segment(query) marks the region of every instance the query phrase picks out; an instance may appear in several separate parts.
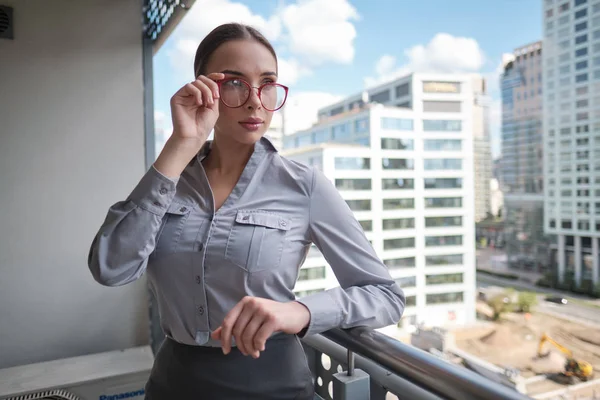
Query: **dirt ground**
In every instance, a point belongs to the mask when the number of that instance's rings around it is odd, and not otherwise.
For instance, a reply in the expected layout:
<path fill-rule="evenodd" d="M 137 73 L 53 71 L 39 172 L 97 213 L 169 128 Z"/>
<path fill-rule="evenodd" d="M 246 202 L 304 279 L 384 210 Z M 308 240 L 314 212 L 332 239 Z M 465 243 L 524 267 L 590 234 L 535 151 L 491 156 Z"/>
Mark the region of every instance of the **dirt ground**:
<path fill-rule="evenodd" d="M 564 365 L 565 357 L 557 348 L 548 343 L 544 345 L 544 353 L 549 353 L 547 357 L 537 358 L 537 351 L 540 338 L 543 333 L 547 334 L 559 343 L 572 351 L 575 358 L 585 360 L 594 366 L 595 375 L 598 376 L 600 369 L 600 329 L 577 324 L 542 314 L 533 313 L 528 321 L 523 314 L 517 314 L 509 313 L 504 316 L 502 322 L 475 331 L 471 329 L 462 331 L 454 331 L 456 344 L 459 348 L 485 360 L 502 367 L 519 369 L 524 377 L 548 373 L 556 373 L 562 371 Z"/>

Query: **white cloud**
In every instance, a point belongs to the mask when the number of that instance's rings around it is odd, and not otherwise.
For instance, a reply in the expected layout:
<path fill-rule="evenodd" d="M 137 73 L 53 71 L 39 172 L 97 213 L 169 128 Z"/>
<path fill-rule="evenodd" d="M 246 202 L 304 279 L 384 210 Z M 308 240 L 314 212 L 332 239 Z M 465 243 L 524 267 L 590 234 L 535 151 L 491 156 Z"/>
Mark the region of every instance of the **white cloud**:
<path fill-rule="evenodd" d="M 310 73 L 311 68 L 327 63 L 350 63 L 354 57 L 354 42 L 356 31 L 352 21 L 359 18 L 357 11 L 347 0 L 300 0 L 277 9 L 270 15 L 265 17 L 254 13 L 248 6 L 229 0 L 197 0 L 177 28 L 170 39 L 174 44 L 169 56 L 171 63 L 181 75 L 181 84 L 193 78 L 193 61 L 198 44 L 211 30 L 224 23 L 231 22 L 239 22 L 255 27 L 269 39 L 278 53 L 282 74 L 287 77 L 286 83 L 292 85 L 301 77 Z"/>
<path fill-rule="evenodd" d="M 351 21 L 359 18 L 357 11 L 347 0 L 300 0 L 297 4 L 288 5 L 281 12 L 283 23 L 288 32 L 287 37 L 289 48 L 292 53 L 302 57 L 312 65 L 318 65 L 328 62 L 333 62 L 346 64 L 351 63 L 354 58 L 354 40 L 356 36 L 356 30 Z"/>
<path fill-rule="evenodd" d="M 290 134 L 310 128 L 317 120 L 317 111 L 321 108 L 341 100 L 343 96 L 339 96 L 324 92 L 299 92 L 291 95 L 287 100 L 283 111 L 285 116 L 285 134 Z"/>
<path fill-rule="evenodd" d="M 398 67 L 396 57 L 388 54 L 383 55 L 376 63 L 375 67 L 376 77 L 365 77 L 365 86 L 371 86 L 400 77 L 413 71 L 420 72 L 454 73 L 467 72 L 475 72 L 481 69 L 485 62 L 485 57 L 476 39 L 461 37 L 455 37 L 446 33 L 437 33 L 427 45 L 419 44 L 403 52 L 407 59 L 405 63 Z"/>

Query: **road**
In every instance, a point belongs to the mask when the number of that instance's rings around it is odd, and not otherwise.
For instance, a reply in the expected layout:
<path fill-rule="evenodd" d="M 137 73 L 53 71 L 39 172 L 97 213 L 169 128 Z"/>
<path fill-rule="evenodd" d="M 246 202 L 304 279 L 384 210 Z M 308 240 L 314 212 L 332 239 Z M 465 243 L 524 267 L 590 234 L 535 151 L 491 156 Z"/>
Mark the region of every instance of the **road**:
<path fill-rule="evenodd" d="M 572 301 L 565 305 L 561 305 L 545 301 L 544 299 L 546 295 L 539 295 L 537 310 L 558 316 L 563 318 L 573 320 L 573 322 L 585 322 L 600 325 L 600 308 L 579 304 Z M 477 274 L 477 287 L 495 286 L 510 287 L 521 290 L 529 290 L 537 292 L 542 292 L 551 295 L 563 296 L 569 298 L 573 298 L 577 296 L 549 289 L 536 287 L 527 284 L 499 278 L 496 277 L 484 276 Z"/>

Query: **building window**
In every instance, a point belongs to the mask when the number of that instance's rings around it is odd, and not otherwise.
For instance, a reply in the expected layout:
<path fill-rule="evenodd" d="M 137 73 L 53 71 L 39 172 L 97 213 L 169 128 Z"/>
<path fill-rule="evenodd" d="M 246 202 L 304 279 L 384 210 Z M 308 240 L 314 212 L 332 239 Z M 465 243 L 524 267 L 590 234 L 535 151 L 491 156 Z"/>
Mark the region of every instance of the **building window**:
<path fill-rule="evenodd" d="M 335 185 L 337 189 L 342 190 L 371 190 L 372 186 L 371 183 L 371 179 L 335 179 Z"/>
<path fill-rule="evenodd" d="M 426 294 L 426 304 L 430 305 L 435 304 L 459 303 L 463 302 L 463 292 L 454 292 L 450 293 L 446 293 Z"/>
<path fill-rule="evenodd" d="M 397 170 L 414 170 L 414 159 L 408 159 L 386 158 L 382 158 L 382 165 L 383 169 L 390 170 L 390 169 Z"/>
<path fill-rule="evenodd" d="M 391 90 L 388 89 L 384 90 L 384 91 L 370 95 L 370 101 L 376 103 L 386 103 L 390 101 L 390 91 Z"/>
<path fill-rule="evenodd" d="M 424 151 L 460 151 L 462 148 L 462 140 L 458 139 L 425 139 L 424 142 Z"/>
<path fill-rule="evenodd" d="M 587 81 L 588 79 L 588 75 L 589 74 L 586 73 L 582 74 L 576 75 L 575 79 L 576 83 L 583 82 Z"/>
<path fill-rule="evenodd" d="M 367 232 L 371 232 L 373 228 L 372 227 L 373 225 L 372 220 L 362 220 L 364 221 L 359 221 L 360 224 L 363 229 L 363 231 Z"/>
<path fill-rule="evenodd" d="M 424 159 L 424 170 L 462 170 L 462 159 Z"/>
<path fill-rule="evenodd" d="M 410 189 L 414 189 L 414 179 L 398 178 L 383 178 L 382 181 L 382 186 L 383 190 L 393 190 Z"/>
<path fill-rule="evenodd" d="M 576 12 L 574 17 L 575 19 L 579 19 L 584 17 L 587 16 L 587 9 L 583 9 L 581 10 Z"/>
<path fill-rule="evenodd" d="M 384 250 L 402 249 L 409 248 L 414 248 L 415 244 L 415 238 L 398 238 L 396 239 L 385 239 L 384 242 Z"/>
<path fill-rule="evenodd" d="M 402 288 L 406 288 L 415 287 L 416 285 L 416 278 L 415 276 L 412 276 L 408 277 L 403 277 L 395 279 L 395 282 Z"/>
<path fill-rule="evenodd" d="M 462 127 L 462 120 L 423 120 L 423 130 L 428 132 L 435 131 L 446 131 L 457 132 L 461 131 Z"/>
<path fill-rule="evenodd" d="M 424 182 L 425 184 L 425 189 L 458 189 L 462 188 L 462 178 L 425 178 Z"/>
<path fill-rule="evenodd" d="M 326 275 L 326 267 L 322 266 L 320 267 L 304 268 L 300 269 L 298 280 L 301 281 L 321 279 L 325 279 Z"/>
<path fill-rule="evenodd" d="M 586 56 L 588 53 L 588 49 L 586 48 L 580 48 L 582 49 L 577 49 L 575 52 L 575 57 L 579 57 Z"/>
<path fill-rule="evenodd" d="M 409 209 L 414 209 L 414 199 L 410 198 L 406 198 L 402 199 L 383 199 L 383 209 L 386 210 Z"/>
<path fill-rule="evenodd" d="M 461 84 L 458 82 L 446 82 L 425 81 L 423 84 L 423 93 L 461 93 Z"/>
<path fill-rule="evenodd" d="M 388 117 L 381 117 L 381 128 L 384 130 L 392 130 L 409 131 L 413 131 L 413 120 L 409 119 L 392 118 Z"/>
<path fill-rule="evenodd" d="M 329 130 L 325 129 L 321 129 L 323 130 L 314 131 L 312 134 L 312 143 L 314 144 L 318 144 L 323 143 L 329 140 Z"/>
<path fill-rule="evenodd" d="M 371 200 L 366 199 L 362 199 L 360 200 L 346 200 L 346 202 L 351 210 L 354 211 L 370 211 L 371 209 Z"/>
<path fill-rule="evenodd" d="M 336 140 L 343 140 L 350 139 L 352 136 L 351 124 L 349 123 L 342 123 L 344 124 L 335 125 L 332 127 L 332 131 L 333 139 Z"/>
<path fill-rule="evenodd" d="M 580 23 L 575 25 L 575 32 L 579 32 L 583 30 L 587 29 L 587 22 L 582 22 Z"/>
<path fill-rule="evenodd" d="M 559 13 L 560 11 L 561 13 L 567 11 L 569 8 L 569 3 L 567 2 L 560 5 L 559 9 Z"/>
<path fill-rule="evenodd" d="M 578 36 L 575 39 L 575 45 L 581 44 L 587 42 L 588 38 L 587 34 L 582 35 Z"/>
<path fill-rule="evenodd" d="M 425 236 L 425 246 L 428 247 L 455 246 L 461 246 L 463 242 L 463 238 L 462 235 L 454 235 L 450 236 Z"/>
<path fill-rule="evenodd" d="M 579 6 L 587 3 L 587 0 L 575 0 L 575 4 L 574 2 L 575 7 L 578 7 Z"/>
<path fill-rule="evenodd" d="M 568 220 L 563 220 L 562 219 L 561 224 L 562 229 L 572 229 L 572 221 Z"/>
<path fill-rule="evenodd" d="M 584 69 L 588 67 L 588 62 L 586 61 L 580 61 L 582 62 L 577 62 L 575 65 L 575 69 L 578 70 Z"/>
<path fill-rule="evenodd" d="M 342 170 L 370 170 L 370 158 L 365 158 L 343 157 L 335 157 L 335 169 Z"/>
<path fill-rule="evenodd" d="M 589 231 L 590 229 L 590 225 L 589 221 L 578 221 L 578 229 L 580 230 Z"/>
<path fill-rule="evenodd" d="M 408 307 L 412 307 L 416 306 L 416 296 L 414 295 L 410 296 L 406 296 L 405 299 L 405 306 Z"/>
<path fill-rule="evenodd" d="M 425 227 L 462 227 L 462 217 L 458 216 L 452 217 L 425 217 Z"/>
<path fill-rule="evenodd" d="M 399 218 L 395 219 L 383 219 L 383 230 L 390 230 L 409 229 L 413 229 L 415 226 L 415 218 Z"/>
<path fill-rule="evenodd" d="M 396 87 L 395 90 L 396 98 L 403 97 L 408 95 L 410 91 L 409 88 L 409 83 L 405 83 Z"/>
<path fill-rule="evenodd" d="M 452 254 L 450 255 L 434 255 L 425 257 L 425 265 L 428 266 L 453 265 L 463 265 L 463 254 Z"/>
<path fill-rule="evenodd" d="M 408 268 L 412 268 L 416 266 L 416 258 L 414 257 L 407 257 L 405 258 L 387 259 L 383 261 L 384 263 L 390 270 Z"/>
<path fill-rule="evenodd" d="M 452 284 L 463 283 L 463 273 L 454 273 L 452 274 L 446 274 L 426 275 L 426 285 Z"/>
<path fill-rule="evenodd" d="M 425 198 L 425 208 L 458 208 L 462 207 L 462 197 L 444 197 L 442 198 Z"/>
<path fill-rule="evenodd" d="M 381 138 L 381 148 L 388 150 L 414 150 L 414 141 L 411 139 L 389 138 Z"/>
<path fill-rule="evenodd" d="M 424 112 L 461 113 L 461 102 L 457 101 L 423 101 L 423 110 Z"/>
<path fill-rule="evenodd" d="M 359 134 L 360 133 L 368 133 L 369 131 L 369 119 L 367 116 L 366 118 L 358 119 L 354 121 L 354 125 L 355 133 Z"/>

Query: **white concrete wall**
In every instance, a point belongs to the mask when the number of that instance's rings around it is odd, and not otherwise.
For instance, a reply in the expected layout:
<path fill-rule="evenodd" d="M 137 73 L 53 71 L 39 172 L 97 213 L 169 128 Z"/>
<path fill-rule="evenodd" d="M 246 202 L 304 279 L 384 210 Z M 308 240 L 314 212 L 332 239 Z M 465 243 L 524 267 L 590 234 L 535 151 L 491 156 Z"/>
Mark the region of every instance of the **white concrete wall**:
<path fill-rule="evenodd" d="M 15 41 L 0 40 L 0 192 L 0 356 L 0 368 L 144 344 L 148 342 L 147 301 L 144 281 L 120 288 L 105 288 L 94 282 L 87 268 L 87 257 L 89 246 L 110 205 L 126 196 L 144 172 L 144 154 L 141 1 L 101 0 L 72 1 L 68 0 L 4 0 L 1 4 L 14 7 Z"/>

